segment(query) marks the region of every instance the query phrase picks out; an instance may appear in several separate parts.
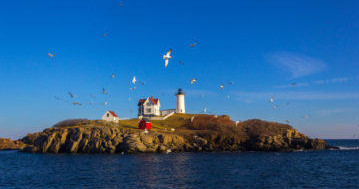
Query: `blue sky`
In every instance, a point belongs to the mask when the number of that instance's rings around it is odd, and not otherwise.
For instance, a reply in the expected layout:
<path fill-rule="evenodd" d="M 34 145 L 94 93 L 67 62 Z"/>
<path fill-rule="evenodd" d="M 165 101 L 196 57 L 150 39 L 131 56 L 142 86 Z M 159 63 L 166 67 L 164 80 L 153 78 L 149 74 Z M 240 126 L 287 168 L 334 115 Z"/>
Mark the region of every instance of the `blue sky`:
<path fill-rule="evenodd" d="M 359 36 L 359 1 L 353 1 L 218 1 L 141 1 L 137 0 L 111 1 L 30 1 L 15 0 L 1 2 L 0 9 L 0 136 L 18 138 L 30 132 L 40 131 L 63 119 L 78 118 L 99 119 L 107 109 L 112 109 L 121 117 L 136 117 L 137 99 L 152 95 L 160 99 L 163 109 L 175 107 L 175 90 L 180 87 L 186 92 L 186 108 L 189 113 L 200 113 L 206 106 L 209 112 L 229 115 L 235 120 L 244 120 L 254 118 L 283 122 L 287 120 L 301 132 L 313 137 L 330 138 L 348 138 L 359 137 Z M 164 67 L 163 55 L 169 48 L 173 49 L 172 58 L 167 68 Z M 130 92 L 132 76 L 146 85 L 136 84 L 136 90 Z M 191 86 L 189 80 L 196 77 L 199 81 Z M 81 102 L 83 106 L 75 107 L 71 102 Z M 78 96 L 73 99 L 68 95 L 68 91 Z M 51 59 L 46 53 L 54 53 L 55 57 Z M 102 87 L 108 91 L 107 95 L 102 94 Z M 224 84 L 224 90 L 219 89 L 219 84 Z M 188 46 L 195 42 L 199 43 L 194 47 Z M 275 102 L 268 102 L 272 96 Z M 106 101 L 110 103 L 106 106 L 102 105 Z M 117 77 L 111 78 L 112 72 Z"/>

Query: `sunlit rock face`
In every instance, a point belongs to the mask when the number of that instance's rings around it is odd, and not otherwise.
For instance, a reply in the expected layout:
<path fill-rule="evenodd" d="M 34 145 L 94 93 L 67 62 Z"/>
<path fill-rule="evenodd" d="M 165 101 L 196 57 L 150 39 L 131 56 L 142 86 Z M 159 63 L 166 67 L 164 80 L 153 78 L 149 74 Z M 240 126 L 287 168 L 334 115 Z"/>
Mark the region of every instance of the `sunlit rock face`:
<path fill-rule="evenodd" d="M 38 133 L 29 134 L 20 141 L 27 145 L 22 151 L 37 153 L 158 153 L 200 151 L 282 151 L 305 150 L 320 150 L 332 148 L 325 141 L 318 139 L 312 139 L 300 133 L 289 125 L 259 120 L 252 120 L 236 123 L 230 120 L 230 116 L 221 116 L 199 115 L 183 117 L 177 115 L 168 122 L 166 122 L 166 127 L 171 128 L 171 122 L 176 126 L 176 129 L 155 128 L 146 133 L 134 127 L 125 127 L 115 123 L 111 124 L 95 121 L 83 121 L 74 125 L 61 126 L 57 126 L 50 128 Z"/>

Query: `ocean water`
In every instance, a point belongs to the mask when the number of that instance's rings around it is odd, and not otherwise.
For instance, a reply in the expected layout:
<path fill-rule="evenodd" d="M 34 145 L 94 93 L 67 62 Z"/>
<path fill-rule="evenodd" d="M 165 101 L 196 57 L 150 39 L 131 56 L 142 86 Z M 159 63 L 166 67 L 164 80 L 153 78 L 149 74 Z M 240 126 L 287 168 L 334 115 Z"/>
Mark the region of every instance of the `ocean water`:
<path fill-rule="evenodd" d="M 0 188 L 280 188 L 359 188 L 359 140 L 327 140 L 331 145 L 340 146 L 342 150 L 310 151 L 302 151 L 285 153 L 265 152 L 207 153 L 148 154 L 130 155 L 110 154 L 73 155 L 63 154 L 59 155 L 51 154 L 31 154 L 14 151 L 0 151 Z"/>

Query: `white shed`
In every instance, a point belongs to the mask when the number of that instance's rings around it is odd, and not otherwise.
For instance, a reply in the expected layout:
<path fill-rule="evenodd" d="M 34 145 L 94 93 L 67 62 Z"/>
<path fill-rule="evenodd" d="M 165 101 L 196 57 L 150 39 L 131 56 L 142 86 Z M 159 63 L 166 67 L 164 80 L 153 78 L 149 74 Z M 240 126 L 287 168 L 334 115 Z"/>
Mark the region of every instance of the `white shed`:
<path fill-rule="evenodd" d="M 110 111 L 108 111 L 102 116 L 102 120 L 106 121 L 113 122 L 117 123 L 119 121 L 119 117 L 112 111 L 108 110 Z"/>

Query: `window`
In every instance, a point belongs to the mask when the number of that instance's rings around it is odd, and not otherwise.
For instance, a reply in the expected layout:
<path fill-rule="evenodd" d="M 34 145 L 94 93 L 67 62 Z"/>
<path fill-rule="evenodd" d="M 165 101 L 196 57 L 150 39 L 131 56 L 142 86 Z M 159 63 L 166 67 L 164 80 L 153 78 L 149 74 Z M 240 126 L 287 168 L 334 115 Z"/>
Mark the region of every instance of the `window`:
<path fill-rule="evenodd" d="M 107 113 L 107 117 L 109 117 L 109 113 Z"/>
<path fill-rule="evenodd" d="M 146 111 L 147 113 L 151 113 L 151 108 L 147 108 Z"/>

